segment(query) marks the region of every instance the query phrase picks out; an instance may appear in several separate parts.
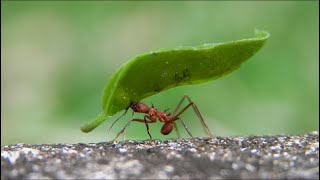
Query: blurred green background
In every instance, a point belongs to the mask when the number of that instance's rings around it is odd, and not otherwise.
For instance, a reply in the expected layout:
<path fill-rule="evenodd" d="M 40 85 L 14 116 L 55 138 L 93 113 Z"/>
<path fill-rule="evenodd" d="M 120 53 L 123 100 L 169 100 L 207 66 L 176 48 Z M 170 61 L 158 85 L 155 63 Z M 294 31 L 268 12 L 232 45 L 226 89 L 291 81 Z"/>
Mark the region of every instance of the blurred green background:
<path fill-rule="evenodd" d="M 254 28 L 268 30 L 272 34 L 265 47 L 238 70 L 220 79 L 203 84 L 175 88 L 143 100 L 149 105 L 152 101 L 159 109 L 174 108 L 184 94 L 189 95 L 196 103 L 212 131 L 218 136 L 284 134 L 296 134 L 319 130 L 319 16 L 319 1 L 299 2 L 191 2 L 106 2 L 102 1 L 88 2 L 5 2 L 1 1 L 1 145 L 16 143 L 57 143 L 100 142 L 112 139 L 128 120 L 131 113 L 120 121 L 109 136 L 107 131 L 115 117 L 107 121 L 93 131 L 87 134 L 80 132 L 80 126 L 92 119 L 101 112 L 101 97 L 103 88 L 114 71 L 122 64 L 138 54 L 163 48 L 172 48 L 183 45 L 187 46 L 200 45 L 205 43 L 222 42 L 254 37 Z M 206 136 L 197 118 L 191 110 L 182 115 L 194 136 Z M 126 134 L 126 139 L 148 139 L 144 124 L 132 123 Z M 149 125 L 154 138 L 175 138 L 175 134 L 164 136 L 160 134 L 161 123 Z M 182 137 L 188 137 L 187 133 L 180 127 Z"/>

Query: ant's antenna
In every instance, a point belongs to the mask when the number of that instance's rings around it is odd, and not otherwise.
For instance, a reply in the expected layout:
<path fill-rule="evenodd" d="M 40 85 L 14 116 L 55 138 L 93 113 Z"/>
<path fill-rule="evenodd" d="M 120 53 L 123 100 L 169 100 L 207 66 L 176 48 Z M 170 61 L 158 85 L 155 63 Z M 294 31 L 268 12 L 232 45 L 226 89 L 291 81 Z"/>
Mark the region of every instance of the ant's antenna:
<path fill-rule="evenodd" d="M 114 121 L 108 131 L 108 135 L 110 132 L 110 131 L 116 122 L 126 114 L 130 106 L 128 107 L 127 107 L 124 113 L 118 118 Z M 133 113 L 134 115 L 134 112 Z"/>

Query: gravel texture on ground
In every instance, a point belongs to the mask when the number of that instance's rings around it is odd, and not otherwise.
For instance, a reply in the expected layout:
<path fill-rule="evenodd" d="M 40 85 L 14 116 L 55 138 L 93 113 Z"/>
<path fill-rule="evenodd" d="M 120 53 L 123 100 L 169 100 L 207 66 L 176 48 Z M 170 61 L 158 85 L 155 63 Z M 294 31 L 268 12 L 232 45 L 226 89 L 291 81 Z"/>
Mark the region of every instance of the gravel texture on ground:
<path fill-rule="evenodd" d="M 18 144 L 3 146 L 1 150 L 1 179 L 64 179 L 68 178 L 87 179 L 120 179 L 165 179 L 169 178 L 180 179 L 255 179 L 319 179 L 319 137 L 318 132 L 312 132 L 304 135 L 253 136 L 247 137 L 219 137 L 212 139 L 205 138 L 143 141 L 107 142 L 100 143 L 58 144 L 44 144 L 40 145 Z"/>

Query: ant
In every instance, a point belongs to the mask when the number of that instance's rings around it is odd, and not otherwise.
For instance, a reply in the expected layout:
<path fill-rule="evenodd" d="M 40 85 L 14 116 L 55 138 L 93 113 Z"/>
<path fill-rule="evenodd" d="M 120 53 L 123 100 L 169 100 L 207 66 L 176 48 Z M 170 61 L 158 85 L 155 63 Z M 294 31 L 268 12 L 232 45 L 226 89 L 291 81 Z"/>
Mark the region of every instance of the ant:
<path fill-rule="evenodd" d="M 132 118 L 135 112 L 138 113 L 142 113 L 146 114 L 143 119 L 136 119 L 134 118 L 129 121 L 125 126 L 117 135 L 114 139 L 113 141 L 115 141 L 119 136 L 119 135 L 123 134 L 130 124 L 133 121 L 144 123 L 145 123 L 148 135 L 149 135 L 151 141 L 152 137 L 149 131 L 149 123 L 154 123 L 158 120 L 164 124 L 161 129 L 161 133 L 164 135 L 169 135 L 172 131 L 174 127 L 177 132 L 177 133 L 180 138 L 180 135 L 175 123 L 176 120 L 179 120 L 183 125 L 186 130 L 191 137 L 194 138 L 188 129 L 183 120 L 179 116 L 183 113 L 190 107 L 192 107 L 197 115 L 202 124 L 205 128 L 209 134 L 212 139 L 214 137 L 204 120 L 195 104 L 189 97 L 185 95 L 180 101 L 172 113 L 166 114 L 166 113 L 168 109 L 167 109 L 163 111 L 158 111 L 153 105 L 149 108 L 148 106 L 143 103 L 140 102 L 132 104 L 125 110 L 124 114 L 119 117 L 119 118 L 115 120 L 109 129 L 109 133 L 115 123 L 122 117 L 126 114 L 129 108 L 133 109 L 132 116 Z M 180 112 L 176 113 L 186 98 L 189 102 L 189 104 L 183 108 Z M 123 140 L 125 140 L 125 136 L 123 135 Z"/>

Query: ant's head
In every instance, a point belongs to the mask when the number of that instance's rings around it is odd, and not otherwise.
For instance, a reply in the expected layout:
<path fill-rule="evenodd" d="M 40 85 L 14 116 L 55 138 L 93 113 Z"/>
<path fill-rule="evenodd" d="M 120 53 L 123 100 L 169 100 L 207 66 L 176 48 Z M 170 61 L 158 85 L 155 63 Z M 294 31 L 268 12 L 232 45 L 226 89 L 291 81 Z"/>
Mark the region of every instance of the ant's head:
<path fill-rule="evenodd" d="M 132 108 L 134 112 L 142 113 L 146 113 L 150 110 L 149 109 L 145 104 L 139 102 L 139 103 L 132 104 L 130 107 Z"/>

